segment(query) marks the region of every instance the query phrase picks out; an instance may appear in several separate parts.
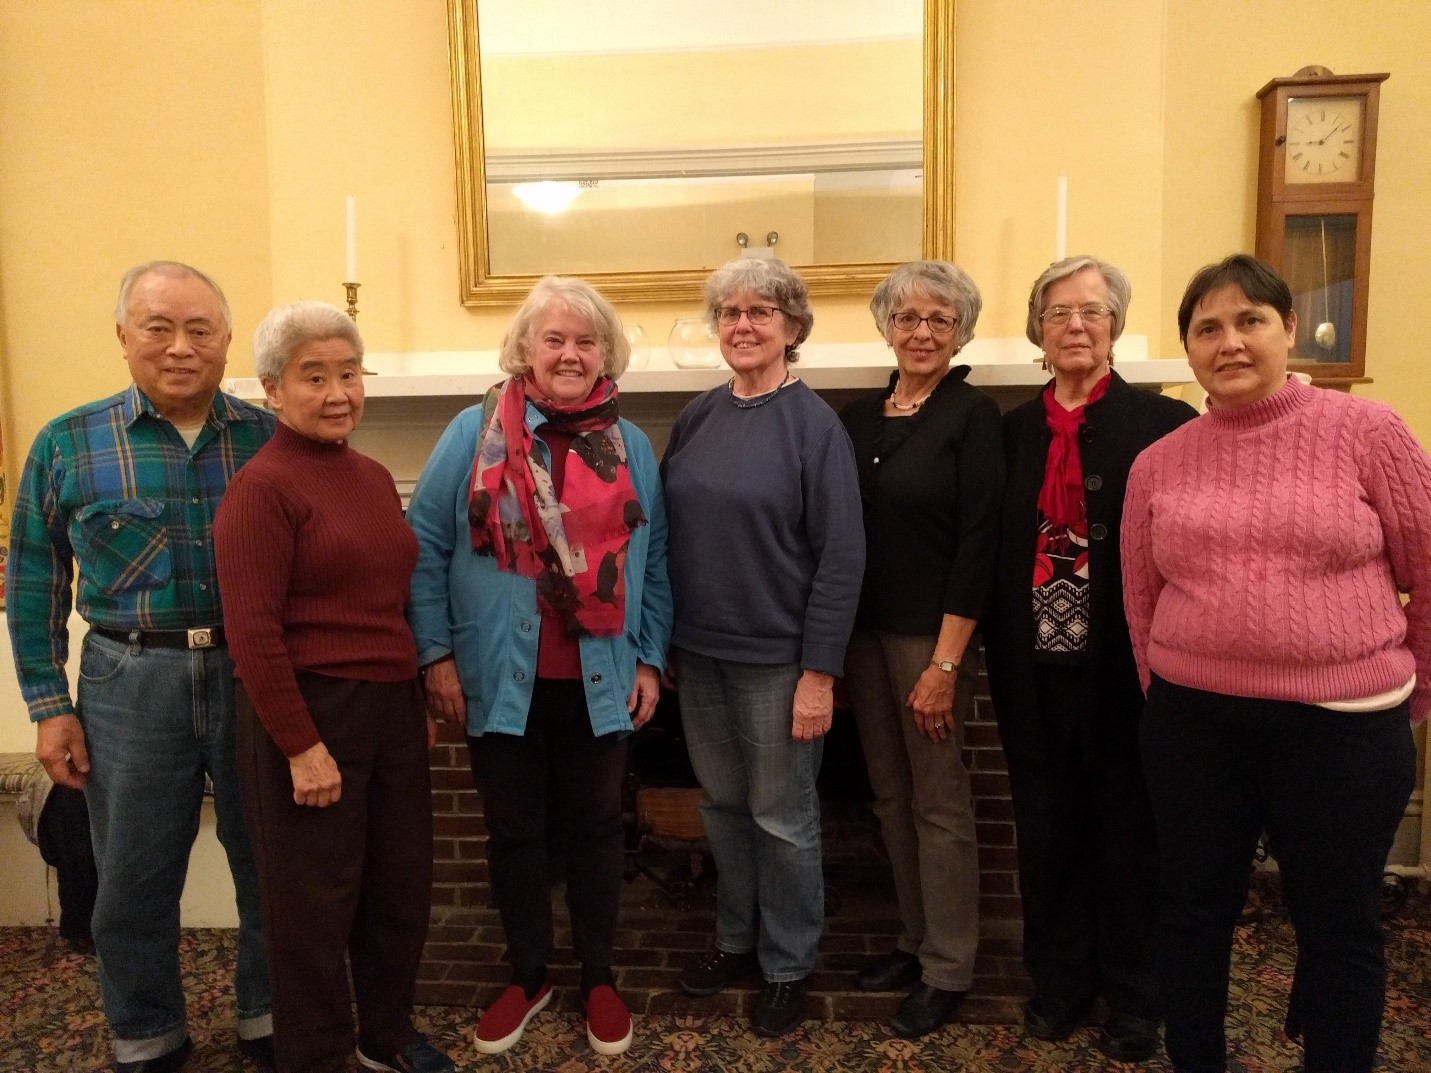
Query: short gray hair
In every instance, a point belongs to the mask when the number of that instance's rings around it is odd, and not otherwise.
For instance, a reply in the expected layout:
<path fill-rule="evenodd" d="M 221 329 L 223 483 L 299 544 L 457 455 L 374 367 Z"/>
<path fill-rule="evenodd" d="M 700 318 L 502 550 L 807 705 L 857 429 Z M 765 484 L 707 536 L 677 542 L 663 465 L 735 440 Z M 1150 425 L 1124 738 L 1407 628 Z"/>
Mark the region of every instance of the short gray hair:
<path fill-rule="evenodd" d="M 962 349 L 972 338 L 982 306 L 982 300 L 979 290 L 967 273 L 952 263 L 940 260 L 918 260 L 899 265 L 877 287 L 869 305 L 880 334 L 889 342 L 892 337 L 892 317 L 900 306 L 917 294 L 922 294 L 954 310 L 957 322 L 954 334 L 955 351 Z"/>
<path fill-rule="evenodd" d="M 705 320 L 714 331 L 717 326 L 717 311 L 735 291 L 747 289 L 759 297 L 776 305 L 788 322 L 796 324 L 797 332 L 795 342 L 786 348 L 785 360 L 790 363 L 798 361 L 798 348 L 808 338 L 813 327 L 814 315 L 809 303 L 808 289 L 802 278 L 781 259 L 751 257 L 733 260 L 713 272 L 704 284 Z"/>
<path fill-rule="evenodd" d="M 1052 263 L 1035 281 L 1029 299 L 1025 336 L 1036 346 L 1042 346 L 1043 332 L 1041 317 L 1046 292 L 1054 284 L 1090 268 L 1098 269 L 1104 280 L 1108 291 L 1108 304 L 1113 312 L 1110 342 L 1115 341 L 1121 336 L 1131 298 L 1131 284 L 1126 275 L 1116 266 L 1087 255 L 1077 255 Z"/>
<path fill-rule="evenodd" d="M 170 260 L 155 260 L 142 263 L 131 268 L 122 276 L 115 308 L 115 323 L 122 326 L 127 314 L 132 289 L 139 279 L 150 274 L 164 275 L 173 278 L 194 278 L 204 283 L 212 290 L 218 301 L 226 330 L 232 331 L 232 320 L 229 306 L 222 290 L 214 279 L 200 270 L 184 263 Z"/>
<path fill-rule="evenodd" d="M 284 370 L 296 352 L 307 344 L 339 338 L 352 346 L 360 363 L 364 355 L 364 344 L 353 319 L 337 307 L 325 302 L 306 300 L 275 307 L 264 318 L 255 330 L 252 344 L 256 371 L 260 380 L 280 381 Z"/>
<path fill-rule="evenodd" d="M 615 380 L 626 371 L 630 355 L 630 346 L 618 314 L 609 301 L 586 281 L 573 277 L 545 276 L 536 283 L 516 313 L 502 341 L 498 359 L 499 368 L 515 377 L 529 372 L 532 342 L 543 318 L 553 306 L 561 305 L 574 314 L 583 318 L 596 335 L 602 356 L 602 372 Z"/>

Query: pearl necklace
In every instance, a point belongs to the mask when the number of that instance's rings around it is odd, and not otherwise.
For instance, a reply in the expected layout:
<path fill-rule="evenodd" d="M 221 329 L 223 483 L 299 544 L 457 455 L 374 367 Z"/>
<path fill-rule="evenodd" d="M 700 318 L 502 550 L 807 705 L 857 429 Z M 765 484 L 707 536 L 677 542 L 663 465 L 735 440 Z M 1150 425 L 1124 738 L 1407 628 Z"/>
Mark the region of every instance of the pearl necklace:
<path fill-rule="evenodd" d="M 787 374 L 785 380 L 774 388 L 766 392 L 752 396 L 741 396 L 736 394 L 734 376 L 729 380 L 727 385 L 734 405 L 739 408 L 748 409 L 760 407 L 772 400 L 781 389 L 798 380 L 793 374 Z"/>

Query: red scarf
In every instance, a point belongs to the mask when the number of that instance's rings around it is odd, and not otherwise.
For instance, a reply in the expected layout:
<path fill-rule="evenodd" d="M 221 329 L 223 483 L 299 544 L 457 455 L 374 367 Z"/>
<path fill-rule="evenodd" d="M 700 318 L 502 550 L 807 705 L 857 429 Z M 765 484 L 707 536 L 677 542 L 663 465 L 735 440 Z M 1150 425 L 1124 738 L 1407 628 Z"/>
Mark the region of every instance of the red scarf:
<path fill-rule="evenodd" d="M 1050 382 L 1042 393 L 1046 423 L 1052 435 L 1048 450 L 1043 481 L 1037 501 L 1038 509 L 1049 524 L 1051 534 L 1056 540 L 1070 529 L 1083 526 L 1086 521 L 1086 502 L 1080 454 L 1078 447 L 1078 432 L 1086 418 L 1086 407 L 1106 395 L 1111 379 L 1111 371 L 1093 387 L 1085 403 L 1069 411 L 1055 400 L 1055 382 Z"/>
<path fill-rule="evenodd" d="M 631 532 L 647 521 L 630 479 L 627 456 L 618 423 L 618 393 L 614 380 L 600 377 L 586 401 L 569 407 L 532 403 L 552 426 L 573 434 L 561 501 L 557 502 L 550 473 L 533 447 L 533 435 L 526 422 L 525 378 L 514 377 L 488 391 L 483 412 L 489 415 L 479 439 L 470 487 L 468 516 L 474 553 L 495 556 L 498 569 L 534 579 L 543 609 L 556 613 L 570 635 L 615 636 L 624 630 L 626 557 Z"/>

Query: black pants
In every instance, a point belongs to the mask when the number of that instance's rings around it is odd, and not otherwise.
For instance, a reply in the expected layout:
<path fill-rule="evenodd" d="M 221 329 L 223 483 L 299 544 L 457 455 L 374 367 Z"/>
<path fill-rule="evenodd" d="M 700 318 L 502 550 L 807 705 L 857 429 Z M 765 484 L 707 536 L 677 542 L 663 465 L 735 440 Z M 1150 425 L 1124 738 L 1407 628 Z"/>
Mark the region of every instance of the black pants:
<path fill-rule="evenodd" d="M 1299 950 L 1289 1027 L 1301 1029 L 1306 1073 L 1364 1073 L 1374 1067 L 1384 1000 L 1383 933 L 1380 920 L 1380 878 L 1415 779 L 1415 757 L 1406 704 L 1376 713 L 1340 713 L 1305 704 L 1233 697 L 1178 686 L 1154 677 L 1142 726 L 1143 752 L 1157 823 L 1162 870 L 1159 898 L 1158 953 L 1167 1022 L 1166 1049 L 1179 1073 L 1220 1073 L 1225 1067 L 1225 1023 L 1231 939 L 1245 897 L 1251 860 L 1260 831 L 1265 827 L 1276 855 Z"/>
<path fill-rule="evenodd" d="M 1040 664 L 1034 672 L 1040 710 L 1026 717 L 1040 720 L 1042 755 L 1008 756 L 1017 832 L 1020 885 L 1024 919 L 1024 961 L 1039 994 L 1078 1007 L 1102 993 L 1113 1011 L 1130 1016 L 1156 1017 L 1159 1009 L 1152 927 L 1156 880 L 1155 832 L 1136 741 L 1089 741 L 1097 712 L 1087 712 L 1082 668 Z"/>
<path fill-rule="evenodd" d="M 60 914 L 58 928 L 61 937 L 73 942 L 92 941 L 91 923 L 98 890 L 98 877 L 91 839 L 88 808 L 82 791 L 56 785 L 50 791 L 41 814 L 37 831 L 39 849 L 43 860 L 56 870 Z"/>
<path fill-rule="evenodd" d="M 610 969 L 624 863 L 621 792 L 627 757 L 627 734 L 593 735 L 581 680 L 537 679 L 524 735 L 489 734 L 468 738 L 472 770 L 482 796 L 488 839 L 489 876 L 494 898 L 504 926 L 514 981 L 531 990 L 544 979 L 553 947 L 551 883 L 554 870 L 564 864 L 566 899 L 571 921 L 573 949 L 589 980 L 593 971 Z"/>
<path fill-rule="evenodd" d="M 394 1053 L 413 1039 L 412 1008 L 416 977 L 429 923 L 432 867 L 431 801 L 424 703 L 417 680 L 395 683 L 364 682 L 300 672 L 297 681 L 322 740 L 339 767 L 342 780 L 340 801 L 323 808 L 295 804 L 289 764 L 263 727 L 241 685 L 236 691 L 238 769 L 260 882 L 272 987 L 278 1073 L 326 1073 L 347 1070 L 354 1044 L 347 958 L 358 1015 L 360 1043 L 379 1052 Z"/>

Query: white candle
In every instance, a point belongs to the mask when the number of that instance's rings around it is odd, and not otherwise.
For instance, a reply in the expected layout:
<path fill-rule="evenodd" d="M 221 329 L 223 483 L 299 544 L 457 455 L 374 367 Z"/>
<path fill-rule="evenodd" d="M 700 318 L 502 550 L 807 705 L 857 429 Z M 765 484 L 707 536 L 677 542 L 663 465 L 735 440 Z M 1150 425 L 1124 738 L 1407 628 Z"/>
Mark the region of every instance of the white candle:
<path fill-rule="evenodd" d="M 1057 178 L 1056 211 L 1055 262 L 1064 259 L 1067 255 L 1067 217 L 1068 181 L 1066 176 L 1061 176 Z"/>
<path fill-rule="evenodd" d="M 346 199 L 346 273 L 345 282 L 353 283 L 358 282 L 357 249 L 356 242 L 356 197 L 349 195 Z"/>

